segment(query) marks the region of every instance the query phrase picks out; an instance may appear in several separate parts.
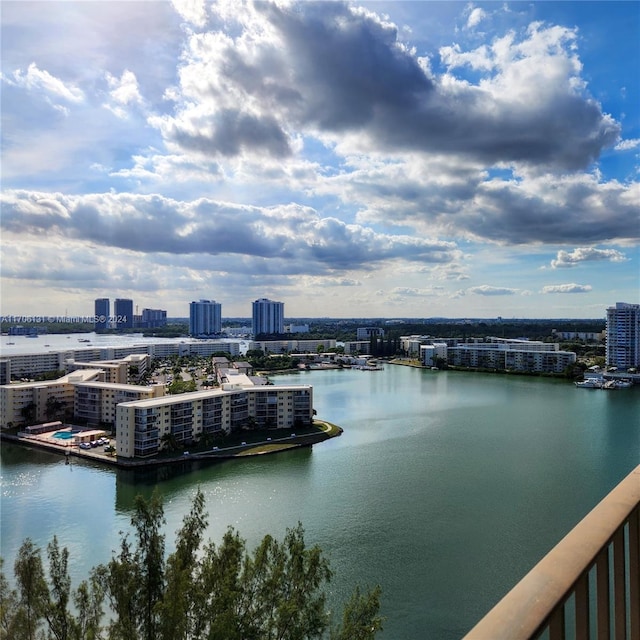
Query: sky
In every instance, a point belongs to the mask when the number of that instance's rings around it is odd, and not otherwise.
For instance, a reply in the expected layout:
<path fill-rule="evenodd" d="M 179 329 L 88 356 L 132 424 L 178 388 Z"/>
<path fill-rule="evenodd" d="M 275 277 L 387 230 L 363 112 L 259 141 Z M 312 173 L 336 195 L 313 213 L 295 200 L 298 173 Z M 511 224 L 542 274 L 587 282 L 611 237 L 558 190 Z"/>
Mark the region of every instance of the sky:
<path fill-rule="evenodd" d="M 249 317 L 252 301 L 263 297 L 284 302 L 285 317 L 451 318 L 600 318 L 615 302 L 640 302 L 640 2 L 258 2 L 193 0 L 94 2 L 3 0 L 1 10 L 1 314 L 94 315 L 94 298 L 133 298 L 136 308 L 165 308 L 170 316 L 187 316 L 190 300 L 209 299 L 222 303 L 222 317 Z"/>

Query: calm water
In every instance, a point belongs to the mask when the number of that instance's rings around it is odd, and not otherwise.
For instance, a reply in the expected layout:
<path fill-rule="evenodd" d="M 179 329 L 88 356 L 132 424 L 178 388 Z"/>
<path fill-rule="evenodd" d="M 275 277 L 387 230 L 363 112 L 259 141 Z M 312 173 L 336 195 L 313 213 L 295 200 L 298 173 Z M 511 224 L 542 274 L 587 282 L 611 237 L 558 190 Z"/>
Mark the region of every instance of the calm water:
<path fill-rule="evenodd" d="M 43 334 L 35 338 L 24 336 L 10 336 L 6 335 L 0 336 L 0 352 L 5 356 L 39 353 L 45 353 L 53 351 L 86 349 L 116 346 L 144 345 L 154 343 L 203 342 L 187 338 L 175 338 L 143 337 L 142 333 L 132 334 L 99 334 L 90 333 L 56 334 Z M 228 337 L 225 342 L 239 342 L 241 346 L 241 353 L 244 341 Z M 89 340 L 90 342 L 79 342 L 79 340 Z"/>
<path fill-rule="evenodd" d="M 331 602 L 342 602 L 356 584 L 383 586 L 384 639 L 457 639 L 620 480 L 640 462 L 640 389 L 607 392 L 580 390 L 565 382 L 524 377 L 426 371 L 388 365 L 383 372 L 324 371 L 272 378 L 276 384 L 313 383 L 317 415 L 345 427 L 344 436 L 311 448 L 264 458 L 144 474 L 118 472 L 78 462 L 65 467 L 63 459 L 7 445 L 2 450 L 1 553 L 10 569 L 20 542 L 29 535 L 43 548 L 55 533 L 72 554 L 72 575 L 75 585 L 91 566 L 107 560 L 121 530 L 127 530 L 135 494 L 149 494 L 158 485 L 165 499 L 169 543 L 198 486 L 205 492 L 210 519 L 209 537 L 217 541 L 231 524 L 254 546 L 266 532 L 281 536 L 287 528 L 303 522 L 308 542 L 322 545 L 337 575 L 331 585 Z"/>

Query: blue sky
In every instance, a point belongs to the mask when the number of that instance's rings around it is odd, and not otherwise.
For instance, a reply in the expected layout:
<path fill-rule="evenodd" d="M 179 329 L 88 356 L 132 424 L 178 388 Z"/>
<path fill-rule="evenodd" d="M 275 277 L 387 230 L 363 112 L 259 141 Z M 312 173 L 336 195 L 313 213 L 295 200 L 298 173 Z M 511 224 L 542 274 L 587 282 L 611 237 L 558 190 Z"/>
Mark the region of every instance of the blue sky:
<path fill-rule="evenodd" d="M 3 1 L 2 6 L 2 314 L 92 314 L 94 297 L 132 297 L 138 307 L 166 308 L 171 316 L 187 316 L 189 300 L 207 298 L 222 302 L 223 316 L 250 316 L 252 300 L 263 297 L 284 301 L 286 317 L 600 317 L 616 301 L 639 302 L 640 285 L 640 4 L 636 2 L 321 2 L 68 2 Z"/>

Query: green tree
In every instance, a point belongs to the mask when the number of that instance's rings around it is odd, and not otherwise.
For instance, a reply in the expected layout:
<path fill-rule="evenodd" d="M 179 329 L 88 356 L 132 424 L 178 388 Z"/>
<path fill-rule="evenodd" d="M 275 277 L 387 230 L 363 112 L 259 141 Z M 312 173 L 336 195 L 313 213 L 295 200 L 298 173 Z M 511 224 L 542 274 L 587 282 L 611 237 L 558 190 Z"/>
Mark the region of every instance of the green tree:
<path fill-rule="evenodd" d="M 128 538 L 124 536 L 121 542 L 119 555 L 111 559 L 107 565 L 99 565 L 94 572 L 95 578 L 101 590 L 105 595 L 108 604 L 114 615 L 107 628 L 109 640 L 138 640 L 138 589 L 141 579 L 141 571 L 135 560 Z"/>
<path fill-rule="evenodd" d="M 17 615 L 18 605 L 18 596 L 15 590 L 10 589 L 8 581 L 4 574 L 3 567 L 4 561 L 0 557 L 0 640 L 9 640 L 16 637 L 15 623 Z"/>
<path fill-rule="evenodd" d="M 382 629 L 383 619 L 379 614 L 381 589 L 377 587 L 363 595 L 357 586 L 350 599 L 345 605 L 343 613 L 342 626 L 331 633 L 331 640 L 368 640 L 375 637 L 376 633 Z"/>
<path fill-rule="evenodd" d="M 49 596 L 39 549 L 33 543 L 28 537 L 20 547 L 14 566 L 14 571 L 18 589 L 18 604 L 14 620 L 14 633 L 13 640 L 35 640 L 42 623 L 45 608 Z"/>
<path fill-rule="evenodd" d="M 36 404 L 32 402 L 21 408 L 20 412 L 23 419 L 25 423 L 33 423 L 36 418 Z"/>
<path fill-rule="evenodd" d="M 176 550 L 167 559 L 165 576 L 166 584 L 163 599 L 158 608 L 161 622 L 158 637 L 164 640 L 181 640 L 193 637 L 197 626 L 197 621 L 202 611 L 202 595 L 198 588 L 197 577 L 192 570 L 198 565 L 197 556 L 207 524 L 207 519 L 204 509 L 204 494 L 198 490 L 189 513 L 184 519 L 182 527 L 177 535 Z"/>
<path fill-rule="evenodd" d="M 179 446 L 176 438 L 174 434 L 169 432 L 164 434 L 160 439 L 161 445 L 161 449 L 166 449 L 172 452 L 178 450 Z"/>
<path fill-rule="evenodd" d="M 47 399 L 45 407 L 45 414 L 48 420 L 58 416 L 60 412 L 64 407 L 64 404 L 54 397 L 52 396 Z"/>
<path fill-rule="evenodd" d="M 78 614 L 72 625 L 72 636 L 73 640 L 97 640 L 101 637 L 101 621 L 103 614 L 104 591 L 94 570 L 88 580 L 83 580 L 73 595 L 73 600 Z"/>
<path fill-rule="evenodd" d="M 67 548 L 60 549 L 56 535 L 47 548 L 47 553 L 49 560 L 49 576 L 50 580 L 49 601 L 43 612 L 54 640 L 68 640 L 71 634 L 72 618 L 68 609 L 70 599 L 71 583 L 68 571 L 68 563 L 69 553 Z"/>
<path fill-rule="evenodd" d="M 156 608 L 162 599 L 164 588 L 164 536 L 159 530 L 164 521 L 164 512 L 162 503 L 159 493 L 155 492 L 149 502 L 138 496 L 135 502 L 135 512 L 131 520 L 136 532 L 138 545 L 135 558 L 138 567 L 141 580 L 139 587 L 140 610 L 138 614 L 141 637 L 145 640 L 155 640 L 159 623 Z"/>

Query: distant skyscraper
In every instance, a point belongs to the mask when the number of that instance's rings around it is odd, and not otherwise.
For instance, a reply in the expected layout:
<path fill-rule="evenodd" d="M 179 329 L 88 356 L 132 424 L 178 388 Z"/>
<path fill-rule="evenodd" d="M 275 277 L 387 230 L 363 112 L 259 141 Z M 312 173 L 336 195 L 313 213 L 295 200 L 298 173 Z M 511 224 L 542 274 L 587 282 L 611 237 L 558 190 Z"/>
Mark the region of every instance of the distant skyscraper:
<path fill-rule="evenodd" d="M 202 336 L 215 335 L 221 333 L 221 304 L 210 300 L 201 300 L 197 302 L 193 300 L 190 304 L 189 332 L 191 336 Z"/>
<path fill-rule="evenodd" d="M 272 301 L 267 299 L 260 299 L 253 302 L 252 327 L 254 336 L 261 334 L 284 334 L 284 303 Z"/>
<path fill-rule="evenodd" d="M 142 310 L 141 321 L 141 328 L 156 328 L 166 326 L 167 322 L 167 310 L 151 309 L 146 308 Z"/>
<path fill-rule="evenodd" d="M 623 369 L 627 369 L 640 366 L 640 305 L 618 302 L 615 306 L 607 309 L 606 335 L 606 364 Z"/>
<path fill-rule="evenodd" d="M 101 298 L 95 300 L 94 309 L 94 314 L 96 318 L 96 321 L 94 325 L 94 330 L 97 332 L 103 332 L 109 328 L 110 304 L 109 298 Z"/>
<path fill-rule="evenodd" d="M 133 301 L 130 299 L 116 299 L 114 303 L 114 307 L 115 325 L 116 329 L 122 329 L 133 328 L 134 324 L 133 305 Z"/>

